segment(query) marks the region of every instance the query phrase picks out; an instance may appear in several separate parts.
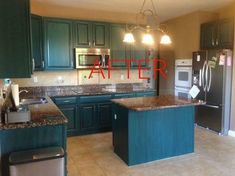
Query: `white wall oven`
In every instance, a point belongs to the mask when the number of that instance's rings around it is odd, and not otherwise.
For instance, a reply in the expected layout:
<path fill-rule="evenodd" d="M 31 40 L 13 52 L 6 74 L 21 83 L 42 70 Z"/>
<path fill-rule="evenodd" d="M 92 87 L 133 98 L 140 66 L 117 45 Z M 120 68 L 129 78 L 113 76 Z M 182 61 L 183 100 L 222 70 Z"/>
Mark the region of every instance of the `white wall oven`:
<path fill-rule="evenodd" d="M 192 59 L 177 59 L 175 62 L 175 95 L 178 96 L 188 98 L 190 98 L 189 91 L 192 86 Z"/>
<path fill-rule="evenodd" d="M 180 60 L 176 60 L 175 71 L 175 86 L 189 88 L 191 88 L 192 82 L 192 60 L 190 59 L 178 59 Z"/>

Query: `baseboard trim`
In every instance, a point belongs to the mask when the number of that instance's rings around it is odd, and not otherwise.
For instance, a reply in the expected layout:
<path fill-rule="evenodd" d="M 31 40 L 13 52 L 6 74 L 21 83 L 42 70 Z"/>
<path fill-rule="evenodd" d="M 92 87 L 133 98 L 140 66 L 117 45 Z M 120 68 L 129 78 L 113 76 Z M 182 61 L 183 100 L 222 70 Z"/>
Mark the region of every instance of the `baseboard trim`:
<path fill-rule="evenodd" d="M 234 137 L 235 137 L 235 131 L 229 130 L 228 135 Z"/>

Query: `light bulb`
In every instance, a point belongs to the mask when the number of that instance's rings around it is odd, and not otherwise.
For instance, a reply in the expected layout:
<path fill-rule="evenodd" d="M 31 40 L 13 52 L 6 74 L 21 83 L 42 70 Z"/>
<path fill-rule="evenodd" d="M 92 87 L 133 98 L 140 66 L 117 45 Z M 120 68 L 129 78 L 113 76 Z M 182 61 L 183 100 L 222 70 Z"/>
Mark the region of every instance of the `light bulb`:
<path fill-rule="evenodd" d="M 171 38 L 168 36 L 170 35 L 164 34 L 161 38 L 160 44 L 168 45 L 172 43 Z"/>
<path fill-rule="evenodd" d="M 132 33 L 126 33 L 124 37 L 124 38 L 123 42 L 128 43 L 134 43 L 135 41 L 134 37 Z"/>
<path fill-rule="evenodd" d="M 142 43 L 149 45 L 153 45 L 154 43 L 154 41 L 152 35 L 147 33 L 147 35 L 146 33 L 143 37 Z"/>

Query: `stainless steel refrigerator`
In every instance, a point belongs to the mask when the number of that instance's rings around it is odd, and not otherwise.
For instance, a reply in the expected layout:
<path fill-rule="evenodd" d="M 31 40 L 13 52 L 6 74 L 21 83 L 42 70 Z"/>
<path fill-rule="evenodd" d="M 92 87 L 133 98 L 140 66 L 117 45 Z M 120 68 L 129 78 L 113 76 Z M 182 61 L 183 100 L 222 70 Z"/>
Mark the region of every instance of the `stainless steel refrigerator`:
<path fill-rule="evenodd" d="M 207 51 L 201 51 L 193 52 L 193 61 L 192 84 L 197 86 L 200 90 L 199 94 L 197 95 L 196 99 L 202 100 L 206 102 L 206 104 L 201 106 L 196 107 L 195 123 L 200 126 L 214 131 L 220 134 L 224 135 L 228 134 L 229 126 L 231 99 L 231 94 L 232 72 L 232 50 L 209 50 Z"/>

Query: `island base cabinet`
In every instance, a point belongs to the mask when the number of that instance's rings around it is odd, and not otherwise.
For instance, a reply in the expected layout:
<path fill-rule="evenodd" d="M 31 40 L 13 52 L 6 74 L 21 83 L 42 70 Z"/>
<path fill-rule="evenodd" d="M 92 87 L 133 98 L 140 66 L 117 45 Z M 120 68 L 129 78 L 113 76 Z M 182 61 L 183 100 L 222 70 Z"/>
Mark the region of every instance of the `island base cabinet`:
<path fill-rule="evenodd" d="M 172 108 L 144 111 L 133 111 L 115 104 L 113 106 L 113 138 L 114 152 L 130 166 L 170 157 L 181 155 L 194 152 L 194 106 Z"/>

